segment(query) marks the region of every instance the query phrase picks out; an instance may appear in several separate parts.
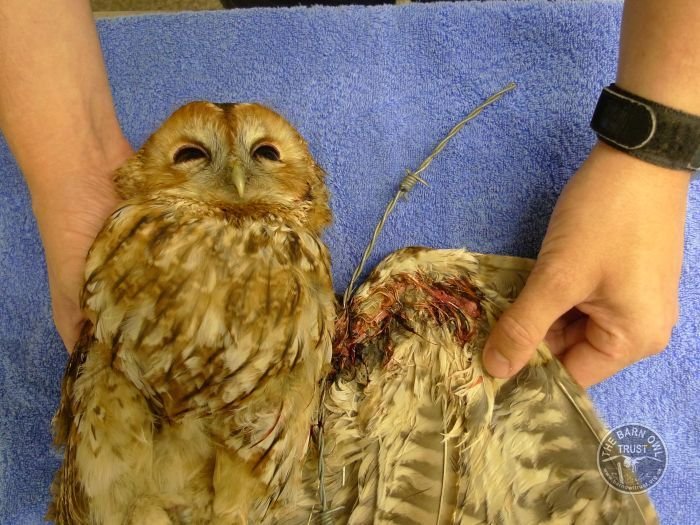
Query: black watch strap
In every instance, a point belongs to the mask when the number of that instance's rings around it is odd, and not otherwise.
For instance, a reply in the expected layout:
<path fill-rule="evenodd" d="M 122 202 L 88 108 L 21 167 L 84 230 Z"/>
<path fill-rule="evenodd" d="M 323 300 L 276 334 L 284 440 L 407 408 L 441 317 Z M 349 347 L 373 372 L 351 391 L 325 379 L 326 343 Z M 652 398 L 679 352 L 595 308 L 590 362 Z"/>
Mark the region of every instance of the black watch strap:
<path fill-rule="evenodd" d="M 613 84 L 603 89 L 591 121 L 591 126 L 601 140 L 610 145 L 642 160 L 665 167 L 676 169 L 696 170 L 700 169 L 700 117 L 664 106 L 626 91 Z"/>

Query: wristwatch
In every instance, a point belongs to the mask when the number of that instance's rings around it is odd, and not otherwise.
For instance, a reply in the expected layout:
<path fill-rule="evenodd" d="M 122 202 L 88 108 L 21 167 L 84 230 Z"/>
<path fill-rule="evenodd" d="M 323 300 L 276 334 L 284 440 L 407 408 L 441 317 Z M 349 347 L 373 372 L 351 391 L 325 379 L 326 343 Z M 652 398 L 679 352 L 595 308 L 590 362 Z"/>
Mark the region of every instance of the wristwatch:
<path fill-rule="evenodd" d="M 603 89 L 592 117 L 591 126 L 601 141 L 642 160 L 658 165 L 674 169 L 693 170 L 700 170 L 700 116 L 673 109 L 636 95 L 611 84 Z"/>

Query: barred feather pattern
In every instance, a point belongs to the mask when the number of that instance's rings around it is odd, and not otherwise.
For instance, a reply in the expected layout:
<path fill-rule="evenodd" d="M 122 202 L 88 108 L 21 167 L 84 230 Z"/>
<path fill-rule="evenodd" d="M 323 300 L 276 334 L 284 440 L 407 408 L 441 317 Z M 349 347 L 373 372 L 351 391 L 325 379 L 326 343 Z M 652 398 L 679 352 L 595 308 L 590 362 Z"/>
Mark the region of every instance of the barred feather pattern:
<path fill-rule="evenodd" d="M 66 457 L 54 506 L 57 523 L 185 523 L 258 523 L 276 500 L 285 501 L 300 473 L 322 370 L 329 360 L 334 307 L 327 250 L 315 234 L 274 219 L 232 223 L 224 212 L 193 201 L 165 196 L 129 204 L 116 211 L 90 251 L 83 301 L 94 327 L 72 359 L 82 359 L 63 402 L 76 416 L 68 425 Z M 91 509 L 88 517 L 77 517 L 77 509 Z M 73 503 L 77 491 L 83 501 Z"/>
<path fill-rule="evenodd" d="M 605 430 L 586 395 L 542 343 L 527 367 L 509 381 L 491 378 L 481 367 L 481 350 L 492 325 L 522 287 L 532 266 L 531 260 L 471 253 L 463 250 L 437 250 L 410 247 L 388 256 L 359 288 L 347 312 L 338 320 L 334 352 L 335 374 L 329 382 L 324 404 L 324 485 L 329 503 L 325 516 L 318 511 L 318 449 L 312 446 L 304 473 L 305 486 L 297 508 L 281 517 L 279 523 L 418 524 L 621 524 L 658 523 L 648 496 L 623 494 L 607 486 L 596 468 L 596 450 Z M 570 394 L 578 410 L 556 384 L 558 380 Z M 577 412 L 582 411 L 598 438 Z"/>

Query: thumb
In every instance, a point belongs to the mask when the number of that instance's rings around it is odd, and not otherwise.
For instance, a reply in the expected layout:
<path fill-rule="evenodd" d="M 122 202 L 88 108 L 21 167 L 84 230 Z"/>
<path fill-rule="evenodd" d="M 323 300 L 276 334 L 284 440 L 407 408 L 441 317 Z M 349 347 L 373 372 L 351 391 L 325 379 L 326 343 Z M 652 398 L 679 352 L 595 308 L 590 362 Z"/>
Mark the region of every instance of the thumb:
<path fill-rule="evenodd" d="M 504 312 L 493 328 L 484 348 L 483 355 L 483 365 L 493 377 L 504 378 L 510 377 L 519 371 L 527 363 L 554 322 L 576 304 L 574 298 L 566 296 L 566 291 L 571 291 L 571 284 L 560 286 L 554 283 L 561 283 L 561 279 L 556 277 L 552 278 L 552 272 L 539 271 L 536 266 L 515 302 Z"/>

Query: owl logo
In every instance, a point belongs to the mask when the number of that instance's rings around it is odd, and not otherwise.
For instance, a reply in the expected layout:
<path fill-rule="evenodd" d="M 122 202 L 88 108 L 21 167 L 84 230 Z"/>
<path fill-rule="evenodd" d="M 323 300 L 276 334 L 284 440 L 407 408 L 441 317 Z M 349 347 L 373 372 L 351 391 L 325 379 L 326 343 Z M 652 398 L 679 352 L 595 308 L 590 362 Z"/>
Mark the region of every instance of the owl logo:
<path fill-rule="evenodd" d="M 626 424 L 615 428 L 608 433 L 602 441 L 598 449 L 597 461 L 599 470 L 604 480 L 612 487 L 621 492 L 632 494 L 637 494 L 648 490 L 659 482 L 665 471 L 667 463 L 667 449 L 661 437 L 651 429 L 639 424 Z"/>

